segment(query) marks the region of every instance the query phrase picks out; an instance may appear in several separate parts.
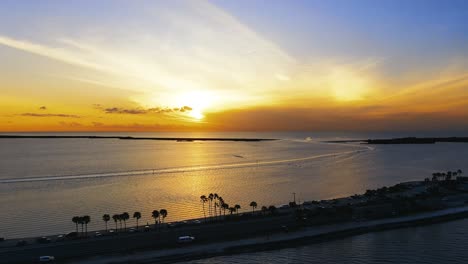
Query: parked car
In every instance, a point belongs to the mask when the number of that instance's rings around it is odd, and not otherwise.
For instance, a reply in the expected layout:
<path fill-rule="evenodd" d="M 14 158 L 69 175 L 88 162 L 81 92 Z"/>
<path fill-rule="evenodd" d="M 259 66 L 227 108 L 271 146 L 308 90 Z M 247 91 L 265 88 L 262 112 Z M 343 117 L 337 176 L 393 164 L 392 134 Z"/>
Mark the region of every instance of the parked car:
<path fill-rule="evenodd" d="M 138 231 L 134 228 L 129 228 L 129 232 L 132 233 L 136 232 Z"/>
<path fill-rule="evenodd" d="M 55 240 L 56 242 L 63 241 L 65 239 L 65 235 L 58 235 Z"/>
<path fill-rule="evenodd" d="M 149 225 L 145 225 L 144 227 L 144 231 L 147 232 L 151 231 L 150 230 L 150 226 Z"/>
<path fill-rule="evenodd" d="M 94 235 L 96 237 L 101 237 L 102 235 L 100 232 L 96 231 Z"/>
<path fill-rule="evenodd" d="M 178 243 L 190 243 L 194 241 L 195 239 L 195 237 L 191 236 L 182 236 L 178 238 Z"/>
<path fill-rule="evenodd" d="M 55 260 L 55 257 L 53 256 L 40 256 L 39 258 L 39 262 L 51 262 Z"/>

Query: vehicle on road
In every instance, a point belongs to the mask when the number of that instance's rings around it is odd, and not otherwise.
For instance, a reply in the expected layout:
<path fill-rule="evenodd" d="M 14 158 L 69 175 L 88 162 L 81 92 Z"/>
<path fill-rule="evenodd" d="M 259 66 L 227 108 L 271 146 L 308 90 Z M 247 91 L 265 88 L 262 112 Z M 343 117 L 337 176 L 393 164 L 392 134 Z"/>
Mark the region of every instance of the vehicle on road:
<path fill-rule="evenodd" d="M 191 236 L 182 236 L 178 238 L 178 243 L 190 243 L 194 241 L 195 239 L 195 237 Z"/>
<path fill-rule="evenodd" d="M 50 262 L 55 261 L 55 257 L 53 256 L 40 256 L 39 258 L 39 262 Z"/>

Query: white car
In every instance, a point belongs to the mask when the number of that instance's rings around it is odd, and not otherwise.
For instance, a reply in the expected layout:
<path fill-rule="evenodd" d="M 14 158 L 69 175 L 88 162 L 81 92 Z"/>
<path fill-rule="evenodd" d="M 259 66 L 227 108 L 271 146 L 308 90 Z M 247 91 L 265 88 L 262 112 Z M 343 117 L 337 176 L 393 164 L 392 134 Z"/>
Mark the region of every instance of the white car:
<path fill-rule="evenodd" d="M 178 243 L 189 243 L 194 241 L 195 239 L 195 237 L 191 236 L 182 236 L 178 238 Z"/>
<path fill-rule="evenodd" d="M 55 260 L 55 257 L 53 256 L 40 256 L 39 258 L 39 262 L 51 262 Z"/>

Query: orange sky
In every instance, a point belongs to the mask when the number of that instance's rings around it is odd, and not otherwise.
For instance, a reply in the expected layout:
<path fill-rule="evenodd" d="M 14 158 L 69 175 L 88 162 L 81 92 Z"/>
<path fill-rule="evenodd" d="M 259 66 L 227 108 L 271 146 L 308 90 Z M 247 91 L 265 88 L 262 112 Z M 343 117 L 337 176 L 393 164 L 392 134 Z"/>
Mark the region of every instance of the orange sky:
<path fill-rule="evenodd" d="M 339 3 L 321 3 L 314 6 L 302 1 L 264 6 L 271 9 L 271 15 L 280 10 L 292 19 L 282 22 L 262 13 L 257 17 L 250 14 L 262 5 L 256 1 L 226 4 L 220 1 L 167 3 L 142 2 L 138 5 L 130 1 L 114 5 L 82 3 L 81 9 L 53 1 L 54 9 L 49 9 L 39 3 L 0 3 L 0 55 L 0 131 L 282 131 L 286 130 L 337 131 L 387 131 L 468 130 L 468 41 L 457 21 L 447 20 L 445 16 L 463 19 L 456 9 L 442 6 L 436 12 L 441 16 L 437 24 L 431 23 L 435 18 L 429 14 L 435 10 L 422 10 L 428 14 L 421 26 L 409 35 L 405 35 L 413 19 L 390 8 L 391 16 L 382 15 L 381 25 L 369 25 L 365 22 L 374 14 L 353 10 L 341 15 Z M 286 5 L 277 10 L 274 5 Z"/>

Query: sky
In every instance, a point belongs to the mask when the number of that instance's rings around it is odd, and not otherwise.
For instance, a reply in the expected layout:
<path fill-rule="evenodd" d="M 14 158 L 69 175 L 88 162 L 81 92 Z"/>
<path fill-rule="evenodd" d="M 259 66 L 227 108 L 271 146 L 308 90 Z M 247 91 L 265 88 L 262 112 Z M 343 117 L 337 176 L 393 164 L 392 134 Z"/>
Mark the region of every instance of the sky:
<path fill-rule="evenodd" d="M 2 0 L 0 7 L 0 132 L 29 131 L 445 131 L 468 131 L 468 12 L 468 2 L 463 0 L 436 1 L 426 0 L 361 0 L 295 1 L 263 0 L 162 1 L 98 0 L 66 1 Z"/>

